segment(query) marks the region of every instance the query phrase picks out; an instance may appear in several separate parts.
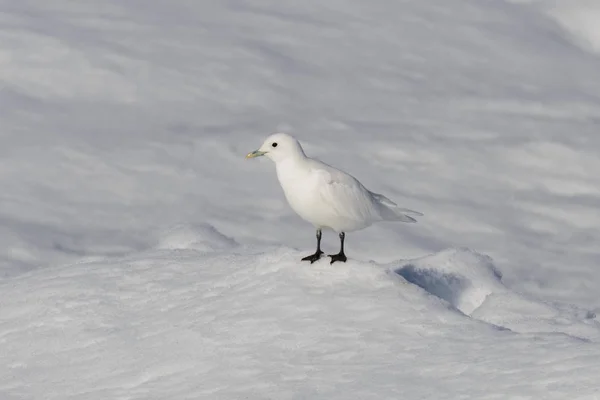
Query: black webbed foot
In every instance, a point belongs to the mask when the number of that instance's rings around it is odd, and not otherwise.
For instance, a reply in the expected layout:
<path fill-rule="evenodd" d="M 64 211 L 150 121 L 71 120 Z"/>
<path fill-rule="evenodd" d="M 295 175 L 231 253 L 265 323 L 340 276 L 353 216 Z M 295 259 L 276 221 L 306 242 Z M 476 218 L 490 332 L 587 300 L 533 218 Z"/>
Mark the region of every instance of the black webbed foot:
<path fill-rule="evenodd" d="M 347 260 L 347 259 L 346 255 L 342 252 L 341 253 L 330 255 L 328 256 L 331 257 L 330 265 L 337 261 L 346 262 Z"/>
<path fill-rule="evenodd" d="M 310 261 L 311 264 L 319 260 L 324 253 L 323 252 L 319 250 L 313 254 L 302 258 L 302 261 Z"/>

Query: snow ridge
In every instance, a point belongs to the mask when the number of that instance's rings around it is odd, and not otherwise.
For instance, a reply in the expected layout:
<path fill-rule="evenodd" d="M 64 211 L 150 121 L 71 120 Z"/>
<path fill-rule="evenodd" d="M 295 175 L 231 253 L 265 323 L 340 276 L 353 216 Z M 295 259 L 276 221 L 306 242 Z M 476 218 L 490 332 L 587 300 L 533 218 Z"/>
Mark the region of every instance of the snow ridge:
<path fill-rule="evenodd" d="M 544 333 L 559 333 L 585 340 L 600 340 L 600 324 L 594 312 L 574 306 L 553 304 L 511 291 L 501 282 L 502 275 L 493 263 L 491 258 L 466 248 L 457 248 L 443 251 L 403 263 L 402 267 L 393 270 L 408 281 L 422 288 L 429 293 L 442 299 L 466 315 L 517 332 Z"/>

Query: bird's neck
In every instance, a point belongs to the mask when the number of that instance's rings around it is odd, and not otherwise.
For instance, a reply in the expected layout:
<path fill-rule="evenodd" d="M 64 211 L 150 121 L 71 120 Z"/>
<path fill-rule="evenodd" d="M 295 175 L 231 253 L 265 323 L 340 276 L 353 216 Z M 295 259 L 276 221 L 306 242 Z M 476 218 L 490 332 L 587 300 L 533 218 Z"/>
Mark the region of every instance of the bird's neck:
<path fill-rule="evenodd" d="M 306 171 L 309 159 L 302 153 L 302 154 L 295 155 L 287 158 L 276 163 L 276 168 L 277 174 L 280 179 L 284 176 L 291 178 L 296 177 Z"/>

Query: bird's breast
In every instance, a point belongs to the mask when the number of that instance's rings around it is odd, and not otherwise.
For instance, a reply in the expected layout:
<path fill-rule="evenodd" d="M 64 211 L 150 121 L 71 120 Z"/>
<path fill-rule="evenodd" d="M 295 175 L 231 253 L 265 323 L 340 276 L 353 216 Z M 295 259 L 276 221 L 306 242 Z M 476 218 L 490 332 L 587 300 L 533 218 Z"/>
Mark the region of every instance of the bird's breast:
<path fill-rule="evenodd" d="M 292 209 L 304 219 L 315 224 L 316 213 L 319 209 L 320 199 L 320 195 L 318 187 L 318 181 L 313 174 L 294 171 L 290 171 L 285 169 L 277 169 L 278 178 L 287 200 Z"/>

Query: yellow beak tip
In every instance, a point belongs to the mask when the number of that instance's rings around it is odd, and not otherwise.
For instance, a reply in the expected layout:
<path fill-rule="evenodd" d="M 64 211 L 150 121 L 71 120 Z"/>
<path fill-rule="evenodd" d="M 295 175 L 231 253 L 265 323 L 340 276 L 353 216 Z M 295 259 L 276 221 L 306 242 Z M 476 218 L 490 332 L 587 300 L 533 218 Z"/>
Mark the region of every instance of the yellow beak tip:
<path fill-rule="evenodd" d="M 257 150 L 252 152 L 251 152 L 246 155 L 246 158 L 255 158 L 261 156 L 262 156 L 267 153 L 262 151 Z"/>

